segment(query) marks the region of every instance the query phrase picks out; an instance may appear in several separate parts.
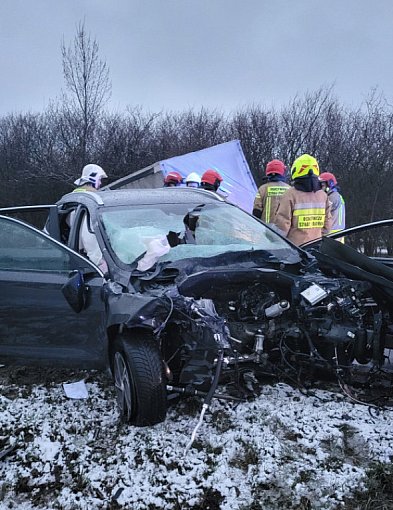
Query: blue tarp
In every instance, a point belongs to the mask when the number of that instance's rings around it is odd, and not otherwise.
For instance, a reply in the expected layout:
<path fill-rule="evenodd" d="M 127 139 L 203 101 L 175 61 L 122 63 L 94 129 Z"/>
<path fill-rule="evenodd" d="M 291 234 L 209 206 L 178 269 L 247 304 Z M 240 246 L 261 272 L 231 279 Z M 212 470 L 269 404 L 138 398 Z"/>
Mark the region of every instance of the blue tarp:
<path fill-rule="evenodd" d="M 164 177 L 171 171 L 177 171 L 185 178 L 190 172 L 196 172 L 201 176 L 207 169 L 213 169 L 219 172 L 223 179 L 219 192 L 227 201 L 237 205 L 247 212 L 251 212 L 257 188 L 245 157 L 239 140 L 234 140 L 205 149 L 160 161 L 159 164 Z"/>

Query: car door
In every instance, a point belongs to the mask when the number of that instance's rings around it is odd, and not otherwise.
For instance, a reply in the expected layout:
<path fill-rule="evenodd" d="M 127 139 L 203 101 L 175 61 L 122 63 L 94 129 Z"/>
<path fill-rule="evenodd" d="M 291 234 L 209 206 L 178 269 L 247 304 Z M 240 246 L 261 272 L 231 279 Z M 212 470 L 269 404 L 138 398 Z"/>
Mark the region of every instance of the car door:
<path fill-rule="evenodd" d="M 343 237 L 345 244 L 357 250 L 358 252 L 368 256 L 393 268 L 393 219 L 389 219 L 362 225 L 347 229 L 342 233 L 338 233 L 328 236 L 335 239 Z"/>
<path fill-rule="evenodd" d="M 105 331 L 105 308 L 102 298 L 103 274 L 92 263 L 35 228 L 14 218 L 0 216 L 0 358 L 2 362 L 30 363 L 57 366 L 89 368 L 105 366 L 106 361 L 107 343 Z M 79 313 L 75 312 L 64 297 L 62 290 L 63 285 L 69 281 L 70 274 L 78 270 L 83 273 L 88 290 L 87 306 Z"/>

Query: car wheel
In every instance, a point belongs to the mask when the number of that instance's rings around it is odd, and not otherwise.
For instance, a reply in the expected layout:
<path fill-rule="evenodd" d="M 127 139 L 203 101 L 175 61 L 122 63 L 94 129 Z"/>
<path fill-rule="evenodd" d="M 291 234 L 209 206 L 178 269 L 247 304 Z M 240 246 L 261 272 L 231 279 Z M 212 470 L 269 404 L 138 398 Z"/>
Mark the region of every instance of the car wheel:
<path fill-rule="evenodd" d="M 131 424 L 139 426 L 147 426 L 161 422 L 165 419 L 167 407 L 166 388 L 166 382 L 161 354 L 156 344 L 147 333 L 131 332 L 127 335 L 122 335 L 115 341 L 112 363 L 117 402 L 122 420 Z"/>

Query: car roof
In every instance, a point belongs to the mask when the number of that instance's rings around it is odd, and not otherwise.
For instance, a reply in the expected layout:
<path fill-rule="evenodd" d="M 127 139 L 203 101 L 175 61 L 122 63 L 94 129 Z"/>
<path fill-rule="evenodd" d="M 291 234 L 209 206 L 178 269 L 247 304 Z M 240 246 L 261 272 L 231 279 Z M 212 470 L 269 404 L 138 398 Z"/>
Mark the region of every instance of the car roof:
<path fill-rule="evenodd" d="M 164 204 L 169 204 L 173 203 L 180 204 L 197 203 L 203 201 L 203 203 L 210 203 L 225 202 L 225 200 L 214 192 L 200 189 L 182 187 L 180 188 L 170 188 L 147 189 L 104 190 L 95 192 L 89 191 L 83 192 L 81 191 L 69 193 L 60 199 L 59 203 L 70 202 L 88 202 L 96 203 L 98 207 L 106 207 L 126 205 L 146 205 L 159 203 Z"/>

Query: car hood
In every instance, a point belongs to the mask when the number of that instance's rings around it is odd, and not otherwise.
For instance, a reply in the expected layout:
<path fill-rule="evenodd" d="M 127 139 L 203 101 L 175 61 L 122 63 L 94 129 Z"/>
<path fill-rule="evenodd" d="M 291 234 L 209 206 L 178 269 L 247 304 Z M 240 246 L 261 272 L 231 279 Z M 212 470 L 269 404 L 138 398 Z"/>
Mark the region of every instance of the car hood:
<path fill-rule="evenodd" d="M 150 271 L 140 272 L 135 270 L 131 272 L 131 282 L 138 280 L 146 281 L 151 280 L 162 282 L 174 280 L 178 283 L 188 276 L 199 273 L 209 273 L 213 270 L 219 269 L 221 272 L 234 274 L 238 271 L 244 271 L 255 270 L 259 268 L 265 268 L 275 270 L 284 270 L 295 274 L 316 262 L 314 257 L 308 253 L 301 250 L 282 250 L 273 254 L 267 251 L 261 250 L 250 250 L 246 251 L 228 252 L 222 254 L 210 257 L 198 257 L 178 260 L 171 262 L 157 263 Z"/>
<path fill-rule="evenodd" d="M 299 249 L 299 256 L 293 256 L 288 260 L 283 256 L 279 259 L 264 251 L 230 252 L 217 256 L 206 258 L 197 258 L 181 260 L 173 263 L 157 264 L 153 271 L 133 276 L 132 280 L 151 281 L 155 284 L 175 283 L 178 287 L 181 294 L 197 297 L 201 295 L 217 295 L 221 288 L 232 283 L 252 284 L 259 280 L 283 287 L 288 287 L 295 277 L 308 279 L 317 277 L 321 272 L 326 276 L 333 278 L 344 276 L 351 279 L 372 283 L 375 298 L 387 301 L 393 305 L 393 269 L 386 266 L 358 252 L 349 246 L 328 238 L 323 238 L 318 245 L 318 249 L 313 248 L 307 253 Z"/>

